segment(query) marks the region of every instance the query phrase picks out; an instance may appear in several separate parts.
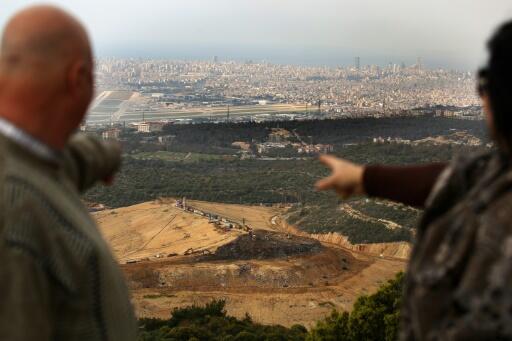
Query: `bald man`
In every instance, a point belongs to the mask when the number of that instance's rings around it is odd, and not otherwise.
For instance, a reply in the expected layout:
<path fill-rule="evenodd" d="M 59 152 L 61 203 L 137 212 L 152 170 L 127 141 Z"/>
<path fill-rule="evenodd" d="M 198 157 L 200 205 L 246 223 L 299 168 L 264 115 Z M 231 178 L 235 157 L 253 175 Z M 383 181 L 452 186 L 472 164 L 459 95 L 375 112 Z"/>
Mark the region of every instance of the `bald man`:
<path fill-rule="evenodd" d="M 93 58 L 87 35 L 83 28 L 74 18 L 54 7 L 39 6 L 26 9 L 13 17 L 6 26 L 2 37 L 0 51 L 0 192 L 0 288 L 0 340 L 117 340 L 128 341 L 136 339 L 136 323 L 123 276 L 88 212 L 81 202 L 79 194 L 100 179 L 110 176 L 119 164 L 119 150 L 89 137 L 73 135 L 85 114 L 93 94 Z"/>

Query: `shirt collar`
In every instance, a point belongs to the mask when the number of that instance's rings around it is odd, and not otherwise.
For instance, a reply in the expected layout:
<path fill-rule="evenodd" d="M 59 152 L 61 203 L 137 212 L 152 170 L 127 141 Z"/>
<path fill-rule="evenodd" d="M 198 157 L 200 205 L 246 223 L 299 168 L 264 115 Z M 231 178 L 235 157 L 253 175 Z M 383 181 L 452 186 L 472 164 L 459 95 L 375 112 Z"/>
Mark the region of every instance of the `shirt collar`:
<path fill-rule="evenodd" d="M 52 162 L 58 162 L 61 153 L 37 139 L 33 137 L 24 131 L 5 119 L 0 117 L 0 133 L 14 142 L 22 146 L 30 151 L 34 154 L 45 160 Z"/>

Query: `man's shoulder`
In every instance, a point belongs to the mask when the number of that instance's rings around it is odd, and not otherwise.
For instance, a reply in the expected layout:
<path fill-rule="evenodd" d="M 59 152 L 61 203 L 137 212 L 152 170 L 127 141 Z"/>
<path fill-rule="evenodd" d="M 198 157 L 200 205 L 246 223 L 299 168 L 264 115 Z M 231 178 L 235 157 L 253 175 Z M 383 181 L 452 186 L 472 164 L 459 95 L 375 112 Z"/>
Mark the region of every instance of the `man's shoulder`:
<path fill-rule="evenodd" d="M 46 233 L 50 235 L 56 233 L 67 232 L 75 236 L 75 239 L 81 239 L 86 240 L 87 236 L 82 230 L 76 226 L 77 222 L 72 219 L 65 211 L 65 207 L 58 203 L 69 203 L 70 199 L 77 200 L 76 205 L 69 206 L 82 206 L 78 198 L 71 198 L 63 195 L 60 197 L 55 197 L 55 193 L 46 190 L 46 187 L 41 185 L 37 182 L 23 176 L 11 175 L 5 175 L 1 185 L 3 194 L 0 204 L 4 215 L 4 225 L 15 223 L 22 218 L 30 221 L 30 225 L 37 226 L 42 229 L 47 229 Z M 4 227 L 8 229 L 9 225 Z"/>
<path fill-rule="evenodd" d="M 94 252 L 94 242 L 85 234 L 56 207 L 45 191 L 21 176 L 7 176 L 3 179 L 2 216 L 2 238 L 3 245 L 8 252 L 22 253 L 30 258 L 41 267 L 54 280 L 63 288 L 71 292 L 77 290 L 79 273 L 87 266 L 91 256 Z"/>

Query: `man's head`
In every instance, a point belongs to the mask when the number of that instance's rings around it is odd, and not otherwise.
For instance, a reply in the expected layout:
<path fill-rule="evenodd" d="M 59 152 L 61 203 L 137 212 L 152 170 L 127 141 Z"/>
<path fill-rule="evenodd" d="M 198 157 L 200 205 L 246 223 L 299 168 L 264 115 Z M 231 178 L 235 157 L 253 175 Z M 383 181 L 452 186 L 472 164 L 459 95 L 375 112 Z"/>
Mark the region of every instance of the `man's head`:
<path fill-rule="evenodd" d="M 83 119 L 93 95 L 93 57 L 87 33 L 79 22 L 67 13 L 57 8 L 49 6 L 34 6 L 26 9 L 13 16 L 4 29 L 0 47 L 0 115 L 52 147 L 60 149 L 65 145 L 69 137 Z"/>

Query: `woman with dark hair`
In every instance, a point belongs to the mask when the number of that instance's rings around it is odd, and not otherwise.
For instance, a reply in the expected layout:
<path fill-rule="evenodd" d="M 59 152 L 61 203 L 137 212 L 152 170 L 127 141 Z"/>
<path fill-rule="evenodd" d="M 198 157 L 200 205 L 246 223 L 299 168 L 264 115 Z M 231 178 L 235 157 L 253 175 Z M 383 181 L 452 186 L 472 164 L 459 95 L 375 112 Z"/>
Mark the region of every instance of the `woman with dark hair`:
<path fill-rule="evenodd" d="M 373 165 L 363 166 L 330 156 L 322 156 L 319 160 L 332 169 L 332 175 L 319 181 L 316 186 L 318 190 L 335 189 L 343 198 L 364 194 L 388 199 L 419 207 L 425 207 L 425 211 L 417 229 L 416 238 L 408 269 L 402 311 L 402 328 L 400 338 L 406 340 L 479 340 L 512 339 L 512 21 L 500 27 L 488 44 L 490 55 L 488 66 L 479 73 L 478 90 L 482 100 L 488 126 L 496 147 L 487 152 L 476 155 L 464 155 L 457 157 L 449 164 L 433 164 L 401 167 Z"/>

